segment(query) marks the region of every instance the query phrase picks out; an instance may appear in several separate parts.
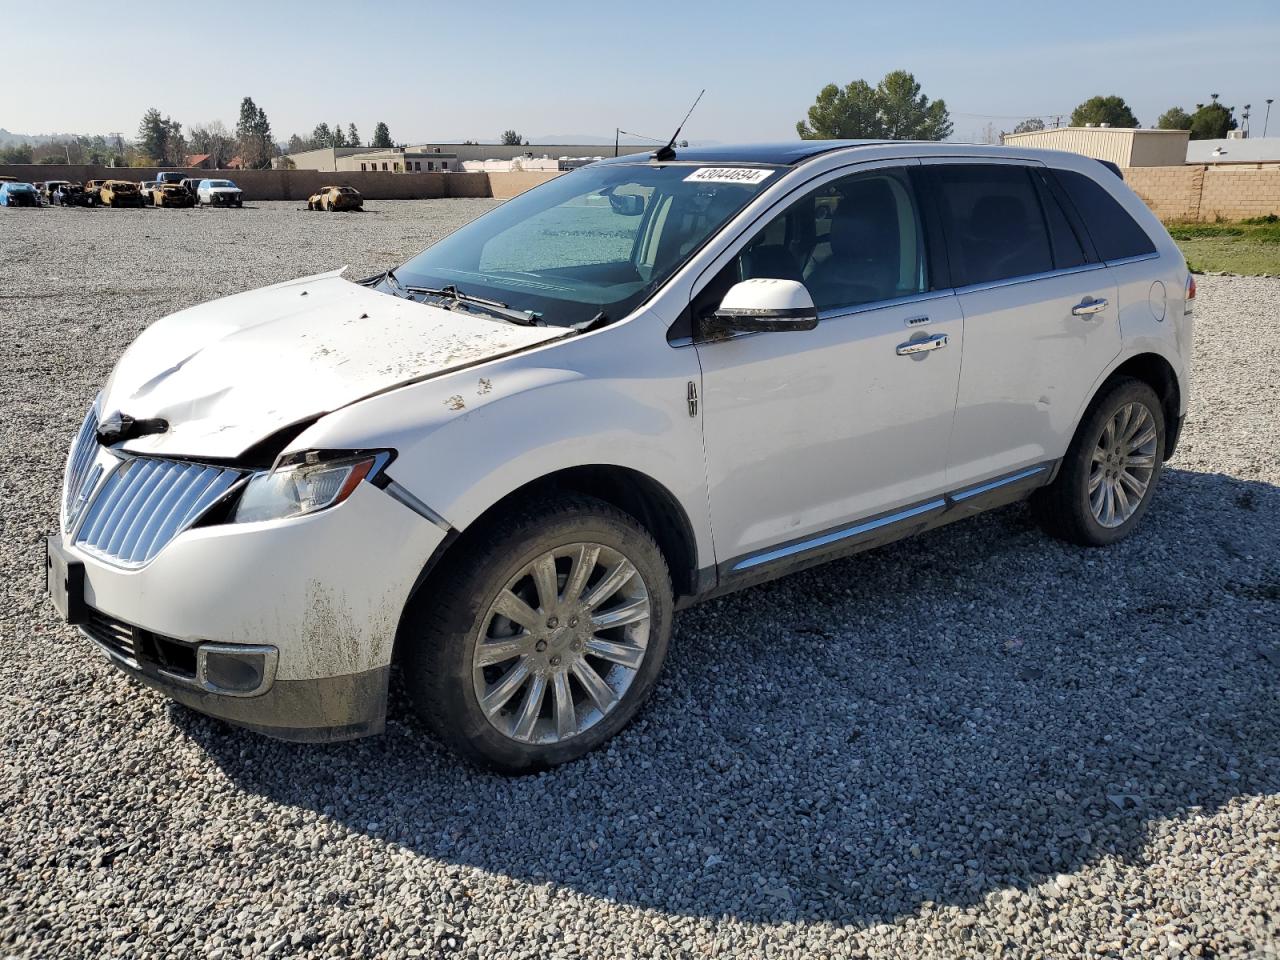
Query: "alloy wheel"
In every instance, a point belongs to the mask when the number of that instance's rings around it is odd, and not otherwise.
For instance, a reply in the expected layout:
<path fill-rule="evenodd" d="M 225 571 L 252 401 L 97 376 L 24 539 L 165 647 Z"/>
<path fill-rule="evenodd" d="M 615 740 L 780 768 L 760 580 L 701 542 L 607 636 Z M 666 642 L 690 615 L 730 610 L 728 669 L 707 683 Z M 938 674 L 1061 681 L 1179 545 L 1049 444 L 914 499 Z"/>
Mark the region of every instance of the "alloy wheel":
<path fill-rule="evenodd" d="M 650 631 L 651 599 L 636 566 L 620 552 L 599 543 L 571 543 L 542 553 L 513 576 L 493 600 L 482 620 L 473 655 L 473 680 L 476 697 L 489 723 L 505 736 L 524 743 L 553 744 L 574 737 L 598 723 L 618 706 L 645 661 Z"/>
<path fill-rule="evenodd" d="M 1156 468 L 1158 437 L 1155 419 L 1144 404 L 1131 402 L 1120 407 L 1107 422 L 1100 435 L 1092 455 L 1088 486 L 1089 504 L 1094 517 L 1102 527 L 1113 528 L 1121 526 L 1133 516 L 1145 498 Z"/>

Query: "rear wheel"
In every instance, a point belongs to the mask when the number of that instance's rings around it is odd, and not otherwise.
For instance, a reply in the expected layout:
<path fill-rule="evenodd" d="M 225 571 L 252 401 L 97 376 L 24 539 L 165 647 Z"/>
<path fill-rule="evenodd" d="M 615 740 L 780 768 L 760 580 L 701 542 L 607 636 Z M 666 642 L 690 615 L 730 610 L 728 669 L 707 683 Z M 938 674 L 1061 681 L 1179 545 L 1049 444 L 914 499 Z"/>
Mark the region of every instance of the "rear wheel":
<path fill-rule="evenodd" d="M 1032 496 L 1032 510 L 1043 528 L 1054 537 L 1085 546 L 1105 546 L 1129 536 L 1149 507 L 1162 469 L 1166 438 L 1163 408 L 1153 389 L 1144 382 L 1125 377 L 1113 381 L 1099 397 L 1081 423 L 1054 482 Z"/>
<path fill-rule="evenodd" d="M 414 706 L 444 742 L 469 760 L 506 773 L 525 773 L 575 759 L 612 737 L 633 718 L 650 693 L 665 657 L 671 628 L 672 598 L 667 564 L 652 537 L 630 516 L 595 498 L 571 496 L 506 516 L 476 532 L 446 560 L 449 567 L 416 596 L 406 618 L 406 681 Z"/>

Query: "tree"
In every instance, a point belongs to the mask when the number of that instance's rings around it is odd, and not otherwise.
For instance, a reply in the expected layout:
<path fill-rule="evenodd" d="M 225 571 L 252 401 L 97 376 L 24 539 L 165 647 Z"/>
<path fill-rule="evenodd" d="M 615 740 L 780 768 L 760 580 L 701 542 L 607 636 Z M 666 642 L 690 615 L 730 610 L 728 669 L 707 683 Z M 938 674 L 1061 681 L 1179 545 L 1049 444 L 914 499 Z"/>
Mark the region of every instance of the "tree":
<path fill-rule="evenodd" d="M 232 135 L 221 121 L 215 120 L 201 126 L 193 126 L 190 131 L 190 145 L 193 153 L 209 154 L 211 166 L 216 169 L 223 169 L 230 160 L 235 146 Z"/>
<path fill-rule="evenodd" d="M 912 74 L 901 70 L 888 73 L 875 88 L 864 80 L 854 80 L 843 88 L 829 83 L 819 93 L 805 120 L 796 124 L 797 133 L 803 139 L 904 139 L 941 140 L 950 135 L 953 129 L 944 100 L 930 101 Z"/>
<path fill-rule="evenodd" d="M 910 72 L 899 70 L 887 73 L 876 88 L 886 137 L 893 140 L 919 140 L 940 141 L 950 135 L 953 129 L 944 101 L 930 102 L 929 98 L 921 93 L 921 86 Z"/>
<path fill-rule="evenodd" d="M 332 133 L 327 123 L 321 122 L 313 130 L 309 143 L 310 149 L 320 149 L 327 148 L 333 145 L 333 140 Z"/>
<path fill-rule="evenodd" d="M 252 169 L 260 169 L 268 166 L 276 148 L 272 140 L 270 124 L 265 113 L 251 98 L 246 96 L 242 101 L 236 129 L 236 139 L 240 157 L 245 167 Z"/>
<path fill-rule="evenodd" d="M 141 153 L 157 162 L 163 162 L 168 134 L 168 128 L 158 109 L 151 107 L 144 113 L 138 129 L 138 148 Z"/>
<path fill-rule="evenodd" d="M 1033 117 L 1021 121 L 1015 125 L 1012 132 L 1016 134 L 1019 133 L 1041 131 L 1045 129 L 1045 124 L 1043 120 L 1039 118 Z"/>
<path fill-rule="evenodd" d="M 389 148 L 393 146 L 387 123 L 379 121 L 375 127 L 373 138 L 370 145 L 375 148 Z"/>
<path fill-rule="evenodd" d="M 1113 95 L 1109 96 L 1098 95 L 1090 98 L 1076 107 L 1071 116 L 1070 121 L 1071 126 L 1085 126 L 1089 124 L 1101 125 L 1105 123 L 1113 127 L 1130 128 L 1139 127 L 1139 122 L 1122 97 Z"/>
<path fill-rule="evenodd" d="M 313 148 L 313 144 L 295 133 L 290 136 L 287 147 L 288 153 L 296 153 L 305 151 Z"/>
<path fill-rule="evenodd" d="M 501 134 L 501 144 L 508 146 L 518 146 L 524 143 L 522 136 L 516 131 L 512 129 L 508 129 Z"/>
<path fill-rule="evenodd" d="M 1170 108 L 1160 115 L 1157 121 L 1156 128 L 1164 130 L 1191 130 L 1192 118 L 1182 107 L 1175 106 Z"/>
<path fill-rule="evenodd" d="M 361 143 L 357 129 L 354 123 L 348 125 L 347 139 L 349 147 L 357 147 L 361 146 Z"/>
<path fill-rule="evenodd" d="M 1229 108 L 1218 102 L 1218 94 L 1211 94 L 1211 102 L 1207 104 L 1196 104 L 1197 108 L 1190 118 L 1190 139 L 1195 140 L 1226 138 L 1228 132 L 1238 126 L 1234 116 L 1234 108 Z"/>
<path fill-rule="evenodd" d="M 333 146 L 339 148 L 343 148 L 351 145 L 347 141 L 343 127 L 341 123 L 337 123 L 332 127 L 333 141 Z"/>
<path fill-rule="evenodd" d="M 9 147 L 0 149 L 0 163 L 9 164 L 32 164 L 32 147 L 27 144 L 16 144 Z"/>

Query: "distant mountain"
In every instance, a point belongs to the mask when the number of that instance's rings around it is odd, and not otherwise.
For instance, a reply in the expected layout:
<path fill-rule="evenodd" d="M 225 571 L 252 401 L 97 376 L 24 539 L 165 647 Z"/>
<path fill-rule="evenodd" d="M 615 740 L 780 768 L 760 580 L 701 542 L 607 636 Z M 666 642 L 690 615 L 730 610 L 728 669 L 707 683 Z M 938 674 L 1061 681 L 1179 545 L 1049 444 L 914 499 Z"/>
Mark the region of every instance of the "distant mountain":
<path fill-rule="evenodd" d="M 74 139 L 80 135 L 71 133 L 37 134 L 33 135 L 12 132 L 0 127 L 0 148 L 18 145 L 28 145 L 35 146 L 52 142 L 59 142 L 70 139 Z"/>

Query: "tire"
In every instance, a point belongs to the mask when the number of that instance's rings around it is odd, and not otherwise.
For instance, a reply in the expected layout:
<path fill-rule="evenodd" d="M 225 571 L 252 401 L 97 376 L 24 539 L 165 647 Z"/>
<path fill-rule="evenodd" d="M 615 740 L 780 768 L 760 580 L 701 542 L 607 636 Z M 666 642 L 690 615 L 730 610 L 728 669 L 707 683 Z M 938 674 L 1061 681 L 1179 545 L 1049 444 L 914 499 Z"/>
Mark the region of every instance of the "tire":
<path fill-rule="evenodd" d="M 1083 547 L 1108 546 L 1130 535 L 1149 508 L 1162 470 L 1167 440 L 1162 403 L 1148 383 L 1121 376 L 1106 384 L 1085 414 L 1054 481 L 1031 497 L 1032 512 L 1040 525 L 1051 536 Z M 1109 510 L 1107 487 L 1120 491 L 1111 495 Z M 1100 481 L 1093 492 L 1089 489 L 1094 477 Z"/>
<path fill-rule="evenodd" d="M 466 535 L 407 609 L 401 633 L 407 691 L 417 712 L 444 743 L 469 762 L 507 774 L 527 773 L 575 760 L 622 730 L 649 697 L 664 660 L 671 632 L 672 594 L 667 564 L 655 541 L 634 518 L 593 497 L 568 495 L 500 516 Z M 555 570 L 555 597 L 544 601 L 531 570 Z M 500 596 L 508 597 L 520 597 L 513 612 L 527 617 L 528 627 L 495 611 Z M 503 650 L 490 653 L 488 665 L 476 665 L 476 654 L 483 637 L 489 648 L 520 651 L 501 661 Z M 591 623 L 587 611 L 625 624 L 614 628 Z M 588 570 L 587 579 L 575 592 L 569 580 L 576 569 Z M 486 713 L 481 694 L 498 701 Z M 591 650 L 604 650 L 610 658 L 597 658 Z M 561 550 L 548 569 L 545 558 Z M 536 692 L 537 713 L 529 709 Z M 590 567 L 574 556 L 591 558 Z"/>

